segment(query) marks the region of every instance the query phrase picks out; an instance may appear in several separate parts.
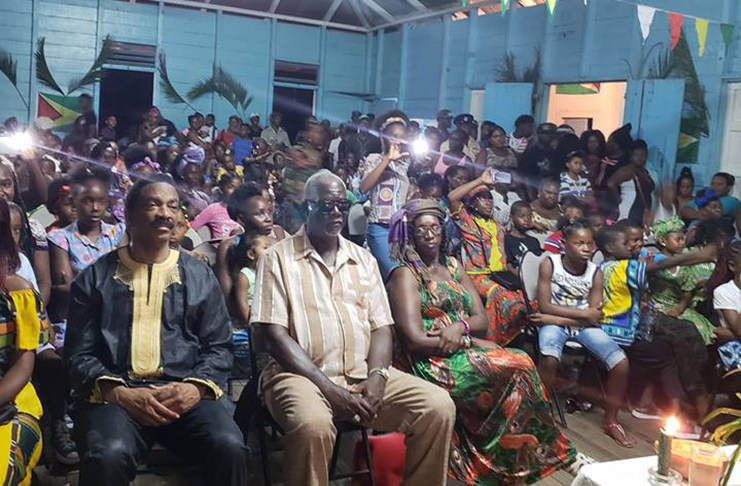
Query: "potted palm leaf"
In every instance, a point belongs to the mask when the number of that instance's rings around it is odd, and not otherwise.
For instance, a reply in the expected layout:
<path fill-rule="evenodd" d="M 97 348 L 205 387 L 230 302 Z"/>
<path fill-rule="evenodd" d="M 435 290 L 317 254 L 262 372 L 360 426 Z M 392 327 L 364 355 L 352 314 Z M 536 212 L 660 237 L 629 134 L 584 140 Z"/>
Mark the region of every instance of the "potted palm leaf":
<path fill-rule="evenodd" d="M 727 407 L 719 407 L 714 410 L 704 419 L 703 424 L 706 424 L 716 418 L 723 416 L 735 417 L 734 419 L 716 428 L 710 438 L 711 442 L 719 446 L 723 446 L 728 444 L 734 434 L 741 431 L 741 410 Z M 735 466 L 741 455 L 741 444 L 737 444 L 726 471 L 721 481 L 721 486 L 727 486 L 733 472 Z M 741 393 L 736 393 L 736 397 L 741 401 Z"/>

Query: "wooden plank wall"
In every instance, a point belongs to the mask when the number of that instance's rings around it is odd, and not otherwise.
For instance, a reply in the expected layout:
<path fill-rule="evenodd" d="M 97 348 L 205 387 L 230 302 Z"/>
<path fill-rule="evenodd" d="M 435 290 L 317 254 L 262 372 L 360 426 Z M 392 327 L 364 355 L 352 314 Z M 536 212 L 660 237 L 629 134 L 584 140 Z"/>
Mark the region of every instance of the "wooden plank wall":
<path fill-rule="evenodd" d="M 73 77 L 83 75 L 94 60 L 102 40 L 109 33 L 116 40 L 156 45 L 166 52 L 170 77 L 182 95 L 199 80 L 210 75 L 215 60 L 245 85 L 254 99 L 248 111 L 257 111 L 265 121 L 272 99 L 272 70 L 275 59 L 324 65 L 318 108 L 317 116 L 340 121 L 348 119 L 350 110 L 368 108 L 359 98 L 336 94 L 328 91 L 364 92 L 371 52 L 365 34 L 326 30 L 325 50 L 321 50 L 322 28 L 213 12 L 164 6 L 161 19 L 158 5 L 123 2 L 114 0 L 0 0 L 0 48 L 9 52 L 18 60 L 19 87 L 25 98 L 35 99 L 37 91 L 49 91 L 35 82 L 32 59 L 35 41 L 32 37 L 46 37 L 48 63 L 58 82 L 65 88 Z M 0 76 L 0 119 L 15 115 L 24 123 L 27 119 L 26 108 L 8 81 Z M 218 126 L 224 126 L 233 109 L 220 98 L 205 97 L 192 104 L 201 112 L 216 114 Z M 186 126 L 189 109 L 167 102 L 155 82 L 155 101 L 165 115 L 179 126 Z M 32 104 L 31 117 L 35 116 L 35 100 Z"/>

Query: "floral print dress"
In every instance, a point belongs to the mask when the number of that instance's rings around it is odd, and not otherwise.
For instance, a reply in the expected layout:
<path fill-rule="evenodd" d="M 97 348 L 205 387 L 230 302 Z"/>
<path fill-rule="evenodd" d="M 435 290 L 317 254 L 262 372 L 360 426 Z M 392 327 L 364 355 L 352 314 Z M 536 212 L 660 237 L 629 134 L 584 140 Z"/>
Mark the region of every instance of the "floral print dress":
<path fill-rule="evenodd" d="M 490 486 L 534 483 L 548 476 L 573 461 L 576 451 L 554 423 L 545 389 L 531 359 L 523 351 L 506 349 L 496 346 L 492 348 L 474 347 L 459 351 L 447 357 L 413 355 L 404 350 L 403 343 L 397 358 L 398 366 L 447 390 L 456 404 L 457 418 L 452 441 L 449 475 L 467 485 Z M 433 282 L 428 290 L 419 280 L 422 319 L 425 330 L 451 325 L 468 316 L 471 310 L 472 297 L 460 283 L 461 269 L 453 258 L 447 262 L 452 279 L 444 282 Z"/>

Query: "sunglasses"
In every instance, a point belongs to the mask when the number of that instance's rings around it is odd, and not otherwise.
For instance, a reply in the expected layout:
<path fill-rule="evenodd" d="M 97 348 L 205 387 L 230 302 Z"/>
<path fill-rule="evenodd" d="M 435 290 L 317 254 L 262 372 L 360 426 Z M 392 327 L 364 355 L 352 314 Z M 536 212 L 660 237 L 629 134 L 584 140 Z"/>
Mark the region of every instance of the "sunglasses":
<path fill-rule="evenodd" d="M 343 214 L 348 212 L 351 206 L 350 200 L 345 199 L 339 200 L 328 200 L 308 201 L 310 205 L 310 208 L 323 214 L 330 214 L 336 209 Z"/>

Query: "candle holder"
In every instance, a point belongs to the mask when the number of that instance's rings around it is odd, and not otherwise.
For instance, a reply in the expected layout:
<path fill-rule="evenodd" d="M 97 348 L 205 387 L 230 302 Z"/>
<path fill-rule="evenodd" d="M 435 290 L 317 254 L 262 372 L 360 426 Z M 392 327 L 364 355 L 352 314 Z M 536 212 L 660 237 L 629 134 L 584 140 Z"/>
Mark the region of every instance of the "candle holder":
<path fill-rule="evenodd" d="M 649 475 L 648 481 L 651 486 L 678 486 L 682 485 L 682 475 L 678 472 L 672 469 L 667 469 L 667 475 L 659 474 L 657 466 L 651 466 L 648 471 Z"/>

